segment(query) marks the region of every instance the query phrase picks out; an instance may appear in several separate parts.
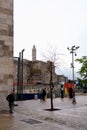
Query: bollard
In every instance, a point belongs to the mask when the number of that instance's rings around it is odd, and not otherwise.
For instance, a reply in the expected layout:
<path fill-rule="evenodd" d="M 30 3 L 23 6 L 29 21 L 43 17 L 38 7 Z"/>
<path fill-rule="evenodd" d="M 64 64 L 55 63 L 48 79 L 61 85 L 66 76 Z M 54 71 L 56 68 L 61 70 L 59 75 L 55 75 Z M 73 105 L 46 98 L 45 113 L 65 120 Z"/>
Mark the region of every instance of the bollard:
<path fill-rule="evenodd" d="M 37 100 L 38 99 L 38 95 L 34 95 L 34 99 Z"/>

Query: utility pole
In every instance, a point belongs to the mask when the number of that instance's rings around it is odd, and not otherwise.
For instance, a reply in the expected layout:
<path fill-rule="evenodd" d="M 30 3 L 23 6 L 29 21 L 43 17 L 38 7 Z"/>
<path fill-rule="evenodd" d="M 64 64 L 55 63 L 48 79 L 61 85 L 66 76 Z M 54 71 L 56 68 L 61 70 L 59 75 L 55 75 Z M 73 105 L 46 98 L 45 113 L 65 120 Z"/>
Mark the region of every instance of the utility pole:
<path fill-rule="evenodd" d="M 76 47 L 75 45 L 70 48 L 68 46 L 67 48 L 70 52 L 72 55 L 72 61 L 71 65 L 72 71 L 72 78 L 74 84 L 74 67 L 75 69 L 74 64 L 74 53 L 76 57 L 77 56 L 76 51 L 79 47 L 79 46 Z M 74 89 L 74 94 L 75 96 L 75 87 Z M 76 97 L 74 97 L 74 98 L 75 98 Z M 76 100 L 75 101 L 76 103 Z"/>

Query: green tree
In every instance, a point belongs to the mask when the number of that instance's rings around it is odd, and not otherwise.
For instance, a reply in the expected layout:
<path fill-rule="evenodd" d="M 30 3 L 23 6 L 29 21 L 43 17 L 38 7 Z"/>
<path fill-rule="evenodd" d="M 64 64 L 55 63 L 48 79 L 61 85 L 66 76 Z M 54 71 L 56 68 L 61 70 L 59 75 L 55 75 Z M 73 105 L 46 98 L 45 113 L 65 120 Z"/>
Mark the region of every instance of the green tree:
<path fill-rule="evenodd" d="M 79 77 L 79 81 L 85 84 L 87 84 L 87 56 L 83 56 L 80 58 L 75 60 L 81 64 L 81 67 L 78 72 L 81 77 L 80 79 Z"/>

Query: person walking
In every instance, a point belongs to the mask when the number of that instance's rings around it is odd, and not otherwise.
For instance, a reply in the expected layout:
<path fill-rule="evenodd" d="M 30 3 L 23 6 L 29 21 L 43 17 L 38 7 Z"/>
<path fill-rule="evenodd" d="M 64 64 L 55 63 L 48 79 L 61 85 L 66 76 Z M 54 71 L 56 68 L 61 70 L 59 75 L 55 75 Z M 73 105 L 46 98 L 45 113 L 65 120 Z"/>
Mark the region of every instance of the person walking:
<path fill-rule="evenodd" d="M 60 87 L 61 91 L 60 89 L 61 93 L 61 98 L 64 98 L 64 87 L 62 83 L 61 85 L 61 89 Z"/>
<path fill-rule="evenodd" d="M 72 100 L 72 104 L 76 104 L 75 92 L 75 90 L 73 90 L 73 95 Z"/>
<path fill-rule="evenodd" d="M 69 87 L 68 90 L 69 94 L 69 98 L 72 98 L 73 96 L 73 91 L 72 87 Z"/>
<path fill-rule="evenodd" d="M 9 106 L 9 112 L 12 113 L 13 113 L 14 104 L 15 98 L 13 93 L 10 93 L 6 98 L 7 102 L 8 100 Z"/>
<path fill-rule="evenodd" d="M 46 90 L 44 88 L 42 92 L 42 97 L 43 101 L 45 101 L 46 95 Z"/>

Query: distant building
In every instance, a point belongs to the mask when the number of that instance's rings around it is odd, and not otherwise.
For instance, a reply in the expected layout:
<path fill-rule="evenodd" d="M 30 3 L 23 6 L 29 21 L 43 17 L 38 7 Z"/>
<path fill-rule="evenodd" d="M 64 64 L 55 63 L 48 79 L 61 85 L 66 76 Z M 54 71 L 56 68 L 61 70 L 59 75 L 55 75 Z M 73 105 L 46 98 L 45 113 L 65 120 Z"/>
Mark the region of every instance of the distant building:
<path fill-rule="evenodd" d="M 68 80 L 68 78 L 63 75 L 57 75 L 57 80 L 59 84 L 63 84 L 67 82 Z"/>

